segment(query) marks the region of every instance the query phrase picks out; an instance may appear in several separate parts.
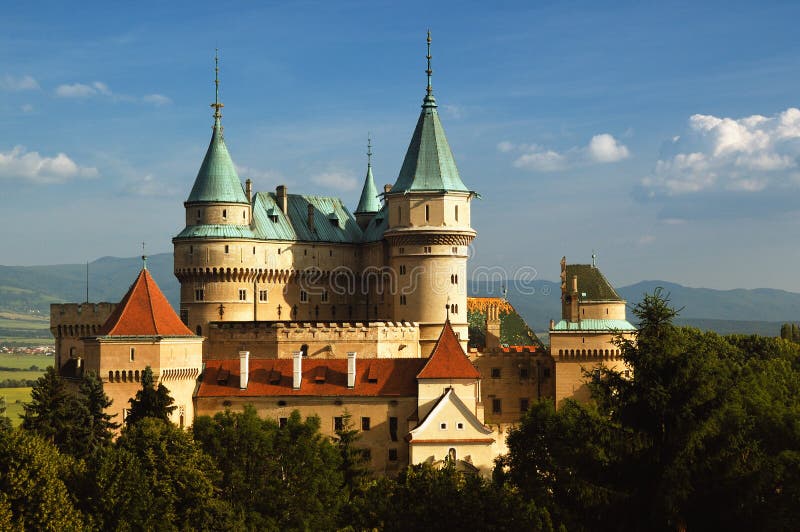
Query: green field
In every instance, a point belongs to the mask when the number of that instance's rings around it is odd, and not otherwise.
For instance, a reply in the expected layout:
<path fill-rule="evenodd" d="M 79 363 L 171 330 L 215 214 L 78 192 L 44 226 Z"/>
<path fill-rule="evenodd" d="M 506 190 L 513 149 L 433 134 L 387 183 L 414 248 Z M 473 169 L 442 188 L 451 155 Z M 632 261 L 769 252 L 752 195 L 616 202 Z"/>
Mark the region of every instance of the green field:
<path fill-rule="evenodd" d="M 13 426 L 18 426 L 21 421 L 20 416 L 23 412 L 22 403 L 30 401 L 30 396 L 31 388 L 0 388 L 0 395 L 5 398 L 7 408 L 6 415 L 11 419 Z"/>
<path fill-rule="evenodd" d="M 52 356 L 31 355 L 0 353 L 0 367 L 9 368 L 17 368 L 22 370 L 26 370 L 32 366 L 37 366 L 39 369 L 38 374 L 41 374 L 46 367 L 53 365 L 54 360 Z M 9 374 L 25 373 L 23 372 L 0 372 L 0 381 L 4 378 L 12 378 L 5 375 Z"/>

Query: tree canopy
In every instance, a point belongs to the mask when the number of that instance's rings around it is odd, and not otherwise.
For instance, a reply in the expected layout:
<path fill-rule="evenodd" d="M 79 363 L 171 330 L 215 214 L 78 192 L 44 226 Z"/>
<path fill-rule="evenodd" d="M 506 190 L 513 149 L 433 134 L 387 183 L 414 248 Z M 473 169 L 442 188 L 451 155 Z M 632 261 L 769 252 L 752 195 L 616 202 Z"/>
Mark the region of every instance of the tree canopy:
<path fill-rule="evenodd" d="M 159 419 L 165 421 L 169 421 L 170 414 L 178 407 L 174 406 L 174 401 L 165 385 L 162 382 L 155 386 L 155 380 L 151 366 L 146 366 L 142 373 L 141 380 L 142 387 L 136 394 L 134 398 L 129 399 L 130 407 L 125 423 L 132 424 L 149 417 Z"/>

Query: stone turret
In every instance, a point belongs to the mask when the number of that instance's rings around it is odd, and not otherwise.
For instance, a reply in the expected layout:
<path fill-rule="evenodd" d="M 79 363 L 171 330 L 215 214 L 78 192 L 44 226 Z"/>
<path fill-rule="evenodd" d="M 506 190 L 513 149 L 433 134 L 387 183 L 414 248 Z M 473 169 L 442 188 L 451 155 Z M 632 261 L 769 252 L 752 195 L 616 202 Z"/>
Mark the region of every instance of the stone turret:
<path fill-rule="evenodd" d="M 394 296 L 394 320 L 412 319 L 420 323 L 421 345 L 423 350 L 432 348 L 442 330 L 448 310 L 453 329 L 465 349 L 468 335 L 467 315 L 466 270 L 468 247 L 477 233 L 470 227 L 470 201 L 475 194 L 466 187 L 461 179 L 441 123 L 431 83 L 430 50 L 430 32 L 428 38 L 428 83 L 419 118 L 397 180 L 385 197 L 388 211 L 388 228 L 384 234 L 390 246 L 390 265 L 399 280 Z"/>
<path fill-rule="evenodd" d="M 368 137 L 368 152 L 367 150 L 368 160 L 367 171 L 359 202 L 354 212 L 358 225 L 364 230 L 376 213 L 381 210 L 381 204 L 378 198 L 378 195 L 373 176 L 371 161 L 372 152 L 371 149 L 371 139 Z"/>

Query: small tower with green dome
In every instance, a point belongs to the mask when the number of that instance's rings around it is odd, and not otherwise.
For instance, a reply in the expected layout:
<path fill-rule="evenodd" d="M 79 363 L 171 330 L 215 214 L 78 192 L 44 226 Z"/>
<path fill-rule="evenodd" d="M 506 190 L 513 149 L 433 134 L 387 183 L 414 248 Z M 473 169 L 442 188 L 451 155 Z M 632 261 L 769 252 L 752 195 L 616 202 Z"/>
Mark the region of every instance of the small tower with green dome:
<path fill-rule="evenodd" d="M 375 184 L 373 176 L 371 161 L 372 154 L 371 137 L 368 136 L 367 154 L 368 158 L 367 171 L 359 202 L 354 212 L 358 224 L 362 230 L 366 228 L 370 221 L 377 212 L 381 210 L 381 204 L 378 198 L 378 193 Z"/>

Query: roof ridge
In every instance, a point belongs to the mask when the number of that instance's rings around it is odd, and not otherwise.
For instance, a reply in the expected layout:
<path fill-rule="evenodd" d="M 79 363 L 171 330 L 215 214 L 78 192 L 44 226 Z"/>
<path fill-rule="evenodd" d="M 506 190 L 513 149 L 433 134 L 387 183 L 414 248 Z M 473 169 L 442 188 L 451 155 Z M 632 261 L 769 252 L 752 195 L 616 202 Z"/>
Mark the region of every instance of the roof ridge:
<path fill-rule="evenodd" d="M 417 375 L 417 379 L 480 379 L 480 373 L 472 364 L 463 349 L 459 340 L 456 336 L 448 319 L 445 323 L 441 333 L 425 365 Z"/>

